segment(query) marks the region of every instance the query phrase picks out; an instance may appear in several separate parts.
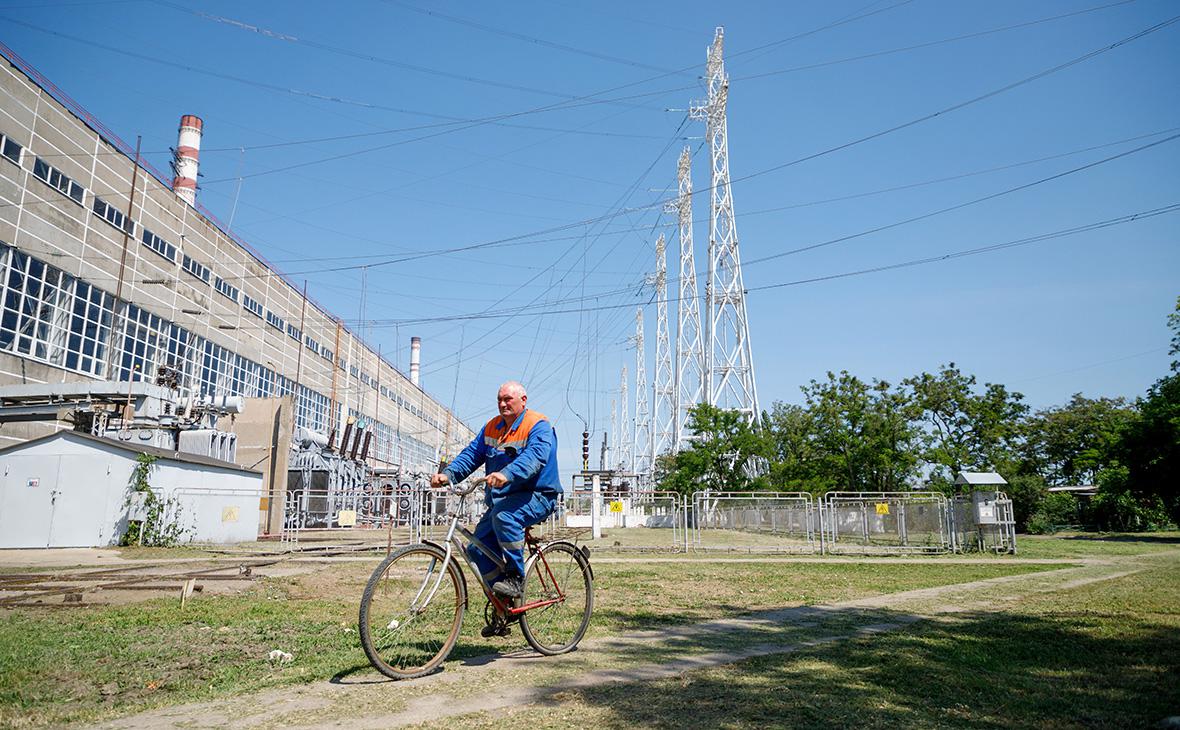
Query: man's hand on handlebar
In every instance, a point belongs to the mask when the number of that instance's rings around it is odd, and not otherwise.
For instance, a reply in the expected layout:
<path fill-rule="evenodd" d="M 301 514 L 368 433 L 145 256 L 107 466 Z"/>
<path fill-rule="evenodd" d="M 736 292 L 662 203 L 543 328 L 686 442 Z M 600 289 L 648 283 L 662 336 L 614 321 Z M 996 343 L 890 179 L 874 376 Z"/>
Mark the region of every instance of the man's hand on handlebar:
<path fill-rule="evenodd" d="M 450 484 L 450 479 L 445 473 L 437 473 L 432 476 L 430 484 L 432 488 L 437 489 L 443 488 Z"/>
<path fill-rule="evenodd" d="M 493 488 L 498 488 L 506 485 L 509 481 L 507 477 L 500 472 L 495 472 L 486 476 L 486 481 L 487 485 Z"/>

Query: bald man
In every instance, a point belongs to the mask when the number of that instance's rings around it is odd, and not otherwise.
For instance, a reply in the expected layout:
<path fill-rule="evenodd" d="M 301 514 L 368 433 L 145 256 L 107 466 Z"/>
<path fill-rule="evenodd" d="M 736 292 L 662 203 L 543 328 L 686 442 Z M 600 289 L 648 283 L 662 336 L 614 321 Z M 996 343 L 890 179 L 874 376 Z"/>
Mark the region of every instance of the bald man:
<path fill-rule="evenodd" d="M 507 564 L 503 573 L 493 561 L 476 548 L 469 547 L 468 552 L 495 593 L 506 598 L 520 598 L 523 594 L 524 552 L 524 529 L 540 522 L 553 513 L 562 490 L 558 474 L 556 433 L 545 416 L 527 408 L 528 394 L 520 382 L 508 381 L 500 387 L 497 394 L 498 415 L 487 422 L 474 439 L 443 471 L 432 478 L 432 486 L 440 487 L 463 480 L 482 465 L 487 473 L 485 501 L 489 508 L 474 529 L 475 536 L 491 549 L 501 551 Z"/>

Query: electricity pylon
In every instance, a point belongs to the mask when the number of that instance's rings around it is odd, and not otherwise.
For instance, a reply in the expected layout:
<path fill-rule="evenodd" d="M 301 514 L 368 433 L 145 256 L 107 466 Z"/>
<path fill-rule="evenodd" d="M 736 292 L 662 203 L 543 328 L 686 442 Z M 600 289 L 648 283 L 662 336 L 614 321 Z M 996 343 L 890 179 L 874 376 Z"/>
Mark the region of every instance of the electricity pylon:
<path fill-rule="evenodd" d="M 611 403 L 610 430 L 610 444 L 608 448 L 607 455 L 601 466 L 602 469 L 612 468 L 615 462 L 611 460 L 618 454 L 619 441 L 618 414 L 618 404 L 616 400 L 612 398 Z"/>
<path fill-rule="evenodd" d="M 682 151 L 678 164 L 678 198 L 668 206 L 668 212 L 677 212 L 680 255 L 678 287 L 678 323 L 676 336 L 674 437 L 673 449 L 678 450 L 684 443 L 687 433 L 688 409 L 704 401 L 704 354 L 694 254 L 692 206 L 691 152 L 687 145 Z"/>
<path fill-rule="evenodd" d="M 728 80 L 723 63 L 723 28 L 717 27 L 714 41 L 707 54 L 708 101 L 690 110 L 694 118 L 704 119 L 711 153 L 711 220 L 709 244 L 708 282 L 706 288 L 705 396 L 708 403 L 717 407 L 740 411 L 751 424 L 758 420 L 759 412 L 743 282 L 739 253 L 728 160 L 727 113 Z"/>
<path fill-rule="evenodd" d="M 629 401 L 627 367 L 624 363 L 621 372 L 619 397 L 620 409 L 618 448 L 616 452 L 618 460 L 618 470 L 624 472 L 633 471 L 633 457 L 634 453 L 631 438 L 631 425 L 629 421 Z"/>
<path fill-rule="evenodd" d="M 643 320 L 643 308 L 636 308 L 636 333 L 633 339 L 636 351 L 635 402 L 636 402 L 632 459 L 632 472 L 643 478 L 651 472 L 651 450 L 652 432 L 651 415 L 648 401 Z"/>
<path fill-rule="evenodd" d="M 658 456 L 674 451 L 675 441 L 675 399 L 668 315 L 666 245 L 664 236 L 661 232 L 656 243 L 656 267 L 655 282 L 657 294 L 657 321 L 654 382 L 653 386 L 654 400 L 652 415 L 651 463 L 653 467 Z"/>

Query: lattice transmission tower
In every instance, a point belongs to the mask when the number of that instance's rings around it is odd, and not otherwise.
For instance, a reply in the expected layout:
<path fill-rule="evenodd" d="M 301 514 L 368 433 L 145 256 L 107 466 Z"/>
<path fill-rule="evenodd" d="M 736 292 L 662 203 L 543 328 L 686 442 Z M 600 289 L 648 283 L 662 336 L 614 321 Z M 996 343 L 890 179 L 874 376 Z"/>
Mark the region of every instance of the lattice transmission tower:
<path fill-rule="evenodd" d="M 654 279 L 657 295 L 657 319 L 654 380 L 653 384 L 654 400 L 652 414 L 651 464 L 654 468 L 656 457 L 673 451 L 676 443 L 675 420 L 675 390 L 668 317 L 666 243 L 662 232 L 656 241 L 656 273 Z"/>
<path fill-rule="evenodd" d="M 618 403 L 615 399 L 611 399 L 611 406 L 610 425 L 609 434 L 609 445 L 606 456 L 601 467 L 603 469 L 613 468 L 615 463 L 613 459 L 618 454 L 619 442 L 618 415 Z"/>
<path fill-rule="evenodd" d="M 635 386 L 635 413 L 632 461 L 633 465 L 632 472 L 643 477 L 651 472 L 651 450 L 652 432 L 651 413 L 649 409 L 648 386 L 646 373 L 644 329 L 642 308 L 636 308 L 636 333 L 633 339 L 636 351 Z"/>
<path fill-rule="evenodd" d="M 687 145 L 682 151 L 678 164 L 678 198 L 667 206 L 667 212 L 677 212 L 680 259 L 678 286 L 678 323 L 676 337 L 674 381 L 675 398 L 673 450 L 678 450 L 684 444 L 687 434 L 688 409 L 704 401 L 704 361 L 702 327 L 699 304 L 694 253 L 692 207 L 691 151 Z"/>
<path fill-rule="evenodd" d="M 759 418 L 755 379 L 729 172 L 727 129 L 727 105 L 728 81 L 723 62 L 723 28 L 717 27 L 714 41 L 707 54 L 708 101 L 703 105 L 695 106 L 691 111 L 693 118 L 704 119 L 711 153 L 711 220 L 709 244 L 708 281 L 706 288 L 705 394 L 707 402 L 718 407 L 741 411 L 752 424 Z"/>
<path fill-rule="evenodd" d="M 627 367 L 624 363 L 621 372 L 619 398 L 620 405 L 619 410 L 620 415 L 616 454 L 618 461 L 618 470 L 624 472 L 632 472 L 634 465 L 633 461 L 634 457 L 633 443 L 629 437 L 631 433 L 629 414 L 629 401 Z"/>

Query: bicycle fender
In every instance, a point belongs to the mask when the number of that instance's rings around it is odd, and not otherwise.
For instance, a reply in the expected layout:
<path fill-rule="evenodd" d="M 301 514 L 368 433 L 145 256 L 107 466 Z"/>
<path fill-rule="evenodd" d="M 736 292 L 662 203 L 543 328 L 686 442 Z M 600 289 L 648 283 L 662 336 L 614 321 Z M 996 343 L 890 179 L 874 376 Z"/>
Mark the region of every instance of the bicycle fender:
<path fill-rule="evenodd" d="M 547 543 L 540 548 L 543 549 L 551 545 L 559 544 L 563 544 L 568 546 L 583 556 L 590 571 L 591 580 L 595 579 L 593 565 L 590 559 L 590 552 L 587 546 L 580 547 L 569 541 L 565 540 L 560 540 Z M 539 553 L 531 555 L 525 567 L 526 576 Z"/>
<path fill-rule="evenodd" d="M 466 575 L 458 561 L 452 555 L 451 561 L 455 563 L 460 579 L 461 586 L 463 591 L 463 602 L 465 611 L 469 606 L 469 594 Z M 447 549 L 443 544 L 423 538 L 422 542 L 440 550 L 445 554 Z"/>

